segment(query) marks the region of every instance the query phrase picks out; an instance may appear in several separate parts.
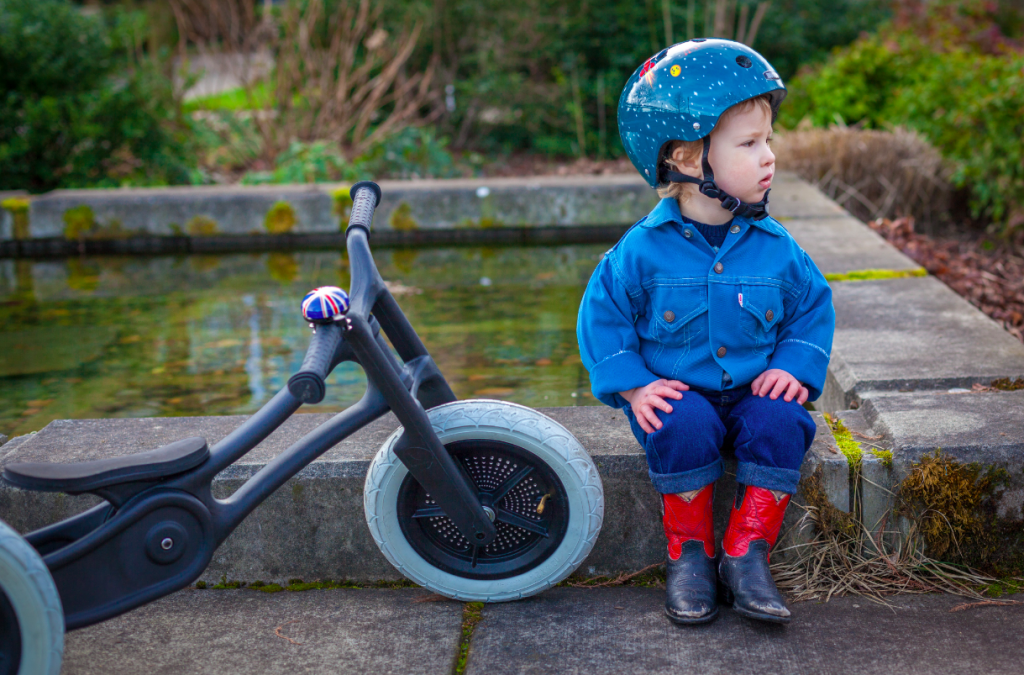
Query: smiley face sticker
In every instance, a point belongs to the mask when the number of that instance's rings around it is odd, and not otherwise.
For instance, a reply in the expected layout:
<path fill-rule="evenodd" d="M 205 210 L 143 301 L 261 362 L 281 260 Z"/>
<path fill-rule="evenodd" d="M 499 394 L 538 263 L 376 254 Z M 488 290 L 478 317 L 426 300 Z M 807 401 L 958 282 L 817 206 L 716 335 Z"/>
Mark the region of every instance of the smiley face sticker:
<path fill-rule="evenodd" d="M 681 69 L 680 65 L 676 64 L 678 65 L 673 65 L 670 70 L 670 74 L 674 77 L 678 77 L 681 73 Z"/>

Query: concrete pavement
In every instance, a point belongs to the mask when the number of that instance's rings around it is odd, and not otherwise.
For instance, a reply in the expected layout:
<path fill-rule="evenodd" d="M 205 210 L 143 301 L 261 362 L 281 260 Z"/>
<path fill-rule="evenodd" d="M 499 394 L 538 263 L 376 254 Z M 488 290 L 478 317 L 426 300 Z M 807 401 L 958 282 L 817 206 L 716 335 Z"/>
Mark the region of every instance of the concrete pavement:
<path fill-rule="evenodd" d="M 663 589 L 626 587 L 591 589 L 560 587 L 523 601 L 485 606 L 469 642 L 466 675 L 557 673 L 603 674 L 620 673 L 670 673 L 771 675 L 775 673 L 851 673 L 887 675 L 969 672 L 995 675 L 1021 672 L 1024 650 L 1019 631 L 1024 627 L 1024 604 L 978 607 L 952 612 L 967 600 L 943 595 L 892 597 L 890 608 L 855 597 L 792 604 L 794 621 L 786 627 L 749 622 L 727 609 L 714 624 L 693 628 L 676 627 L 662 615 Z M 464 605 L 414 589 L 383 590 L 349 589 L 267 594 L 252 590 L 196 590 L 188 589 L 117 619 L 67 635 L 64 675 L 108 675 L 214 673 L 219 675 L 293 673 L 452 673 L 456 667 Z"/>

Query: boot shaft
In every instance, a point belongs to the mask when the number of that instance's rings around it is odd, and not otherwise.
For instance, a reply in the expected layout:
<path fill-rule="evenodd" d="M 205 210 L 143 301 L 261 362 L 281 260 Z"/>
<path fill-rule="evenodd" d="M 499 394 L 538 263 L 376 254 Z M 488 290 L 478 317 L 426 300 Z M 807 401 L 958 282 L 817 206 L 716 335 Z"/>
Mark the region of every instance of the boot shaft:
<path fill-rule="evenodd" d="M 728 555 L 736 557 L 745 555 L 752 541 L 763 539 L 768 543 L 769 551 L 776 542 L 791 495 L 784 495 L 781 499 L 777 499 L 771 490 L 752 486 L 740 486 L 737 495 L 737 503 L 733 505 L 727 529 L 723 539 L 723 549 Z"/>
<path fill-rule="evenodd" d="M 699 490 L 689 501 L 677 494 L 662 494 L 664 510 L 663 522 L 665 534 L 668 541 L 668 552 L 670 559 L 675 560 L 680 557 L 682 545 L 687 541 L 698 540 L 704 544 L 704 550 L 708 557 L 715 557 L 715 544 L 712 509 L 713 505 L 714 485 L 710 484 Z"/>

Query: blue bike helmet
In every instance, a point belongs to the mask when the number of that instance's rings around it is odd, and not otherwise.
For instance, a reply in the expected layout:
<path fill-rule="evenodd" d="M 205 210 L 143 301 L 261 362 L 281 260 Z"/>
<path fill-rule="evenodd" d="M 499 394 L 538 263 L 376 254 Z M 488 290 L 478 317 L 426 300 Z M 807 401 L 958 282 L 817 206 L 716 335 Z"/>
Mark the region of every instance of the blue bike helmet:
<path fill-rule="evenodd" d="M 736 104 L 763 94 L 770 95 L 774 119 L 779 107 L 787 92 L 778 74 L 764 57 L 745 44 L 723 39 L 696 38 L 665 49 L 649 59 L 632 74 L 622 92 L 618 108 L 618 123 L 621 138 L 629 159 L 653 189 L 667 181 L 696 183 L 702 194 L 721 200 L 723 207 L 737 215 L 760 219 L 767 216 L 768 190 L 760 203 L 749 204 L 727 194 L 717 187 L 709 161 L 710 135 L 724 111 Z M 702 165 L 704 174 L 703 180 L 660 167 L 661 150 L 666 143 L 677 140 L 691 141 L 704 140 Z"/>

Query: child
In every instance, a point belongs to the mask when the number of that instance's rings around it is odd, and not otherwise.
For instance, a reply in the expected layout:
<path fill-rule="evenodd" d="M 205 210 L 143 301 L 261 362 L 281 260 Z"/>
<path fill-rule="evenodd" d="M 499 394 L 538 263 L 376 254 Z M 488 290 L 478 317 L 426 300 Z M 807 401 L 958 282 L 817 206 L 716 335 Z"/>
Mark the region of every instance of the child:
<path fill-rule="evenodd" d="M 772 123 L 786 91 L 776 72 L 760 54 L 740 43 L 717 39 L 695 39 L 666 49 L 643 64 L 628 81 L 619 103 L 619 130 L 630 161 L 663 198 L 651 213 L 631 228 L 603 258 L 592 275 L 580 307 L 577 331 L 583 362 L 589 371 L 594 395 L 608 405 L 623 408 L 636 437 L 645 450 L 654 487 L 663 495 L 664 528 L 668 541 L 666 614 L 672 621 L 687 624 L 711 622 L 717 615 L 716 580 L 726 601 L 744 616 L 777 623 L 788 623 L 790 615 L 769 573 L 768 559 L 791 495 L 796 491 L 802 459 L 814 438 L 815 425 L 802 404 L 820 395 L 829 361 L 835 318 L 829 286 L 812 261 L 779 223 L 767 215 L 768 194 L 775 167 L 769 144 Z M 739 488 L 717 559 L 712 517 L 713 483 L 724 473 L 720 450 L 725 444 L 735 448 Z"/>

